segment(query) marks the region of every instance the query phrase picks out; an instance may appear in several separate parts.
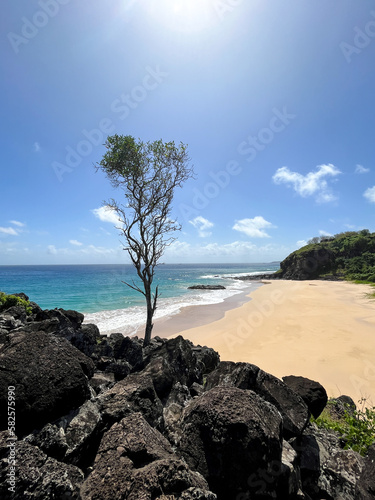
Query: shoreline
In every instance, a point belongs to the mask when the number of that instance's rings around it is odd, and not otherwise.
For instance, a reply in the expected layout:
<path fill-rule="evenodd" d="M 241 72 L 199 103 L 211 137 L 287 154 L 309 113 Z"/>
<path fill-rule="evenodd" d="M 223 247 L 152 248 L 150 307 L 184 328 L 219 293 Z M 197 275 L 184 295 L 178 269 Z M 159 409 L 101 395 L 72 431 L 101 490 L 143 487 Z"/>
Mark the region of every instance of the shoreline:
<path fill-rule="evenodd" d="M 312 280 L 308 281 L 270 280 L 268 286 L 261 286 L 250 292 L 245 303 L 233 309 L 226 310 L 219 319 L 210 322 L 208 317 L 204 325 L 183 329 L 187 321 L 180 323 L 180 331 L 172 333 L 169 337 L 180 335 L 190 340 L 195 344 L 206 345 L 219 352 L 221 360 L 251 363 L 280 378 L 289 375 L 303 376 L 319 382 L 326 388 L 329 397 L 336 397 L 344 394 L 350 396 L 356 403 L 364 397 L 369 405 L 375 405 L 375 301 L 365 296 L 374 289 L 369 285 L 361 285 L 343 281 Z"/>
<path fill-rule="evenodd" d="M 251 293 L 261 286 L 261 282 L 249 283 L 248 287 L 240 292 L 232 295 L 226 298 L 221 302 L 210 304 L 198 304 L 181 307 L 180 311 L 173 315 L 155 319 L 152 333 L 152 337 L 158 336 L 163 338 L 172 336 L 179 333 L 182 329 L 189 329 L 203 326 L 222 319 L 227 311 L 240 307 L 251 299 Z M 136 330 L 135 335 L 142 336 L 144 329 L 144 324 Z"/>

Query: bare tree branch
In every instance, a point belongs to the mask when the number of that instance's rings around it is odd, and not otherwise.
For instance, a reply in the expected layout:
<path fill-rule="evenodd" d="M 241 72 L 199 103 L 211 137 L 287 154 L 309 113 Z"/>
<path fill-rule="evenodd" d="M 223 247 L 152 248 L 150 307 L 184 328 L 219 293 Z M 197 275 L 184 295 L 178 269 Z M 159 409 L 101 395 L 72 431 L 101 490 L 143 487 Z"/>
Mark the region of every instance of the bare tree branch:
<path fill-rule="evenodd" d="M 165 143 L 161 140 L 145 143 L 130 136 L 115 136 L 108 137 L 105 144 L 107 151 L 96 168 L 104 172 L 113 186 L 123 190 L 126 201 L 126 205 L 120 205 L 113 199 L 106 204 L 118 214 L 122 225 L 119 229 L 125 240 L 124 248 L 128 253 L 132 262 L 143 285 L 143 290 L 135 283 L 131 284 L 123 282 L 132 289 L 143 294 L 146 298 L 147 314 L 144 345 L 149 343 L 153 326 L 152 319 L 156 309 L 159 292 L 157 285 L 153 294 L 152 285 L 156 267 L 166 248 L 177 239 L 172 234 L 181 229 L 180 225 L 170 217 L 175 189 L 194 176 L 193 168 L 189 166 L 190 159 L 187 153 L 187 148 L 182 142 L 177 147 L 173 141 Z"/>

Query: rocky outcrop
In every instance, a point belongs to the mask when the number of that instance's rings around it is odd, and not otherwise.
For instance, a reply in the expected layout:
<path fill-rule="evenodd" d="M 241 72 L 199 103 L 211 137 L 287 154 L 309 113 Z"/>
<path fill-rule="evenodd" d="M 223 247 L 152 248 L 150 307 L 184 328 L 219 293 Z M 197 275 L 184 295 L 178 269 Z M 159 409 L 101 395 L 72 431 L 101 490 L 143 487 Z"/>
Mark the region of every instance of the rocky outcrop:
<path fill-rule="evenodd" d="M 355 500 L 369 500 L 375 498 L 375 443 L 369 449 L 366 457 L 364 461 L 364 465 L 362 469 L 362 472 L 356 484 L 356 489 Z"/>
<path fill-rule="evenodd" d="M 36 332 L 31 334 L 18 331 L 10 336 L 9 342 L 0 346 L 0 406 L 5 409 L 8 386 L 15 386 L 17 406 L 17 430 L 20 436 L 34 429 L 42 427 L 46 423 L 66 414 L 69 410 L 77 408 L 85 402 L 90 396 L 89 378 L 94 374 L 94 363 L 66 340 L 44 332 Z M 5 429 L 7 425 L 6 413 L 1 411 L 0 424 L 0 429 Z"/>
<path fill-rule="evenodd" d="M 156 393 L 152 379 L 146 374 L 133 374 L 116 384 L 110 389 L 99 395 L 97 399 L 102 417 L 107 428 L 132 413 L 136 412 L 140 412 L 148 423 L 154 427 L 158 428 L 162 428 L 162 422 L 163 408 L 161 402 Z"/>
<path fill-rule="evenodd" d="M 102 336 L 95 325 L 85 325 L 81 314 L 60 309 L 45 312 L 32 302 L 30 315 L 14 306 L 0 314 L 0 405 L 6 408 L 7 388 L 14 385 L 16 396 L 16 425 L 17 481 L 15 498 L 44 498 L 160 500 L 275 500 L 367 500 L 375 495 L 374 446 L 365 458 L 350 450 L 343 449 L 346 439 L 308 423 L 310 414 L 317 416 L 326 403 L 326 392 L 319 383 L 300 377 L 289 376 L 281 380 L 249 363 L 220 362 L 219 355 L 208 347 L 196 346 L 180 336 L 169 340 L 155 337 L 145 349 L 141 339 L 124 337 L 120 334 Z M 0 429 L 0 497 L 9 498 L 10 445 L 14 437 Z M 342 395 L 327 406 L 333 418 L 340 419 L 344 413 L 355 409 L 354 401 Z M 7 429 L 6 412 L 0 412 L 2 429 Z"/>
<path fill-rule="evenodd" d="M 288 438 L 300 435 L 308 423 L 310 415 L 307 406 L 301 397 L 283 382 L 279 379 L 259 369 L 257 366 L 245 363 L 221 362 L 216 370 L 209 374 L 206 381 L 206 388 L 211 388 L 216 386 L 237 387 L 241 389 L 248 389 L 252 390 L 276 407 L 280 412 L 283 418 L 283 430 L 284 436 Z"/>
<path fill-rule="evenodd" d="M 327 394 L 323 386 L 319 383 L 303 377 L 297 376 L 287 376 L 282 379 L 293 391 L 302 397 L 314 419 L 318 418 L 321 413 L 326 406 L 328 399 Z"/>
<path fill-rule="evenodd" d="M 198 285 L 189 286 L 188 289 L 199 290 L 222 290 L 226 289 L 226 287 L 222 285 L 200 285 L 202 284 Z"/>
<path fill-rule="evenodd" d="M 149 425 L 140 413 L 133 413 L 111 427 L 109 431 L 103 436 L 93 468 L 92 472 L 84 483 L 81 490 L 81 499 L 86 500 L 107 500 L 126 499 L 130 500 L 149 499 L 192 499 L 197 498 L 202 499 L 213 500 L 217 497 L 208 490 L 208 485 L 202 476 L 190 470 L 185 463 L 176 457 L 168 441 L 156 430 Z"/>
<path fill-rule="evenodd" d="M 282 418 L 277 409 L 253 392 L 230 387 L 215 387 L 188 405 L 184 411 L 181 424 L 182 434 L 178 449 L 191 468 L 199 472 L 206 478 L 211 489 L 217 494 L 219 499 L 234 498 L 240 494 L 250 494 L 260 476 L 260 471 L 268 471 L 273 461 L 280 463 L 282 447 Z M 274 485 L 267 494 L 271 496 L 274 492 Z"/>
<path fill-rule="evenodd" d="M 17 441 L 15 445 L 16 467 L 16 473 L 14 485 L 10 484 L 9 477 L 9 470 L 8 455 L 9 451 L 7 439 L 7 431 L 0 433 L 0 497 L 3 499 L 22 499 L 49 500 L 53 498 L 60 499 L 66 498 L 77 500 L 81 499 L 80 490 L 81 484 L 83 483 L 84 475 L 80 469 L 72 465 L 60 462 L 48 456 L 35 446 L 33 446 L 24 441 Z"/>

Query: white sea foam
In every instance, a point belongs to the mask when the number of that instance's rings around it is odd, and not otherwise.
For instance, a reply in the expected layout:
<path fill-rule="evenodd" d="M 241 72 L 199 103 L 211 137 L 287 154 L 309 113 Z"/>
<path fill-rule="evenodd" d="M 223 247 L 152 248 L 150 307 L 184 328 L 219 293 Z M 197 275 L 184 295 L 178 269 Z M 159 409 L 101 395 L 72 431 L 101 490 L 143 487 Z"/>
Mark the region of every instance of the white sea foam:
<path fill-rule="evenodd" d="M 248 288 L 251 283 L 237 280 L 233 280 L 225 284 L 226 289 L 220 290 L 192 290 L 179 297 L 167 298 L 159 298 L 158 302 L 158 306 L 155 313 L 154 319 L 169 317 L 176 315 L 185 307 L 199 305 L 205 305 L 221 303 L 228 298 L 241 293 Z M 138 328 L 144 325 L 146 317 L 146 306 L 134 306 L 125 309 L 109 310 L 86 314 L 85 317 L 85 323 L 92 323 L 96 324 L 102 334 L 106 334 L 114 332 L 120 332 L 129 335 L 135 334 Z"/>

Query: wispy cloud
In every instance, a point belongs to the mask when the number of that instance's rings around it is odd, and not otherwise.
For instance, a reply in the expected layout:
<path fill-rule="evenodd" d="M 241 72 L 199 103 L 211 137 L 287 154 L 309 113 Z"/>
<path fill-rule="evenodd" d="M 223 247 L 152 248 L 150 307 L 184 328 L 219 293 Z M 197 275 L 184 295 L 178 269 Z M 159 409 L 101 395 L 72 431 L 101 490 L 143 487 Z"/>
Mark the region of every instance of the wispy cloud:
<path fill-rule="evenodd" d="M 81 246 L 84 244 L 76 240 L 69 240 L 69 243 L 74 246 Z"/>
<path fill-rule="evenodd" d="M 355 173 L 359 174 L 363 174 L 368 173 L 370 172 L 370 168 L 366 168 L 359 164 L 357 164 L 355 169 Z"/>
<path fill-rule="evenodd" d="M 375 186 L 369 188 L 365 191 L 363 195 L 369 202 L 374 203 L 375 203 Z"/>
<path fill-rule="evenodd" d="M 297 194 L 303 197 L 315 196 L 316 201 L 319 203 L 324 203 L 336 200 L 337 198 L 331 191 L 326 178 L 329 177 L 335 177 L 342 173 L 338 168 L 331 164 L 319 165 L 315 172 L 309 172 L 305 175 L 292 171 L 287 167 L 282 167 L 277 170 L 272 179 L 277 184 L 285 184 L 289 187 L 292 187 Z"/>
<path fill-rule="evenodd" d="M 115 211 L 108 206 L 105 206 L 91 210 L 94 215 L 100 220 L 105 222 L 109 222 L 113 224 L 118 225 L 119 223 L 119 218 Z"/>
<path fill-rule="evenodd" d="M 47 249 L 47 253 L 51 255 L 56 255 L 58 253 L 56 248 L 55 245 L 48 245 Z"/>
<path fill-rule="evenodd" d="M 273 224 L 267 221 L 261 216 L 257 216 L 252 219 L 249 218 L 240 220 L 235 223 L 232 229 L 245 233 L 248 236 L 255 238 L 270 238 L 269 234 L 263 229 L 270 228 L 274 228 Z"/>
<path fill-rule="evenodd" d="M 37 153 L 41 151 L 41 147 L 39 143 L 40 142 L 34 142 L 33 146 L 33 150 L 36 154 Z"/>
<path fill-rule="evenodd" d="M 15 220 L 10 220 L 9 223 L 21 228 L 26 226 L 27 225 L 19 221 Z"/>
<path fill-rule="evenodd" d="M 211 232 L 207 230 L 211 228 L 215 225 L 213 223 L 201 216 L 198 216 L 188 222 L 193 225 L 198 231 L 199 236 L 203 238 L 206 237 L 211 236 L 212 232 Z"/>
<path fill-rule="evenodd" d="M 18 234 L 18 233 L 14 228 L 10 227 L 0 227 L 0 233 L 17 236 Z"/>

